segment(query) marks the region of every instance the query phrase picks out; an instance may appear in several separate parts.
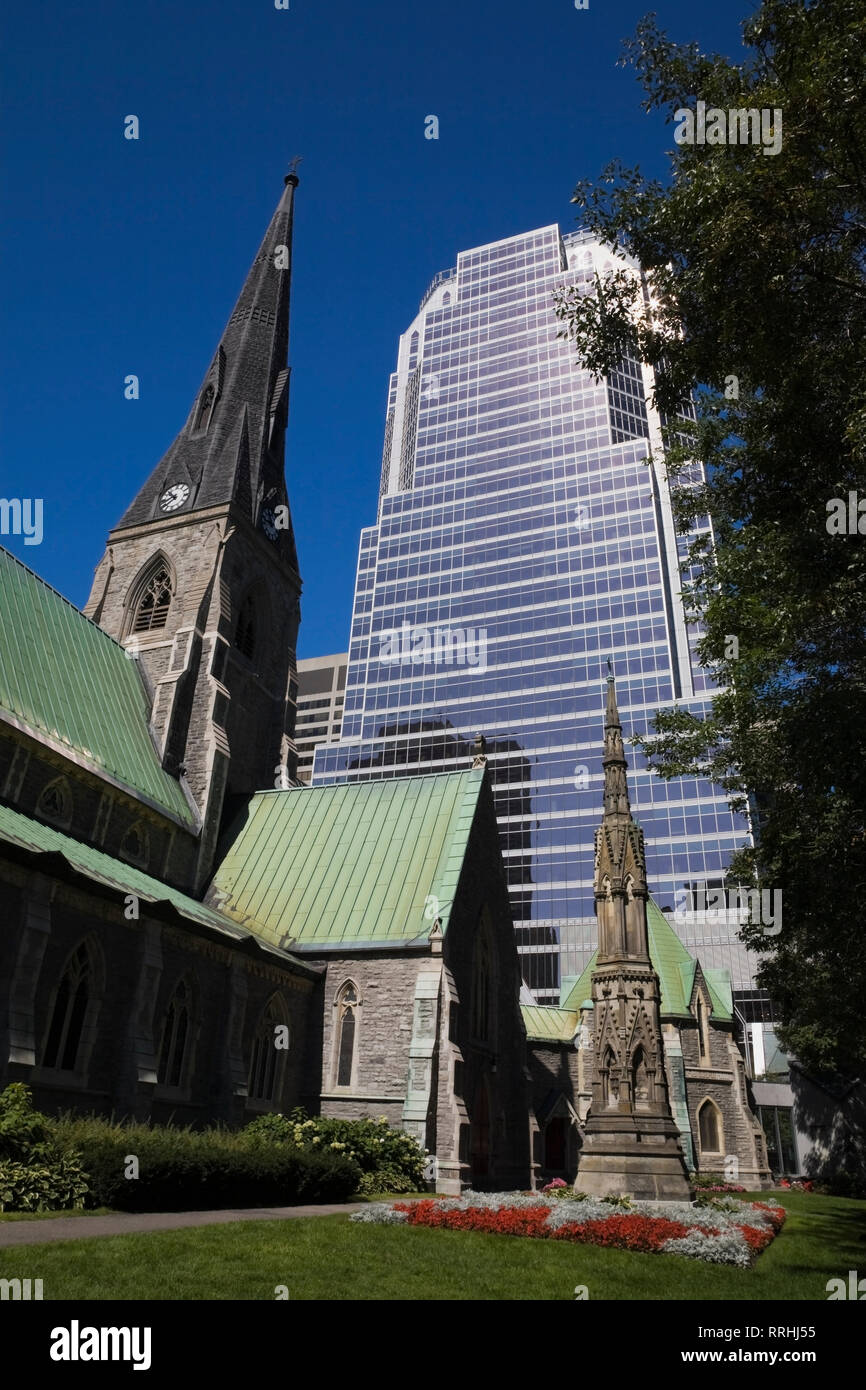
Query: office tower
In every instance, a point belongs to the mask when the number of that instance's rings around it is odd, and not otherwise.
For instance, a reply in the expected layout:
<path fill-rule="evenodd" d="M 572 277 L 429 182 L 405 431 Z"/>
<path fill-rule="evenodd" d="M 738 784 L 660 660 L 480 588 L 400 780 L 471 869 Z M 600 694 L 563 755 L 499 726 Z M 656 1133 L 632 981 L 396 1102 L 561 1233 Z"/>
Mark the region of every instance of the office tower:
<path fill-rule="evenodd" d="M 298 754 L 297 765 L 297 780 L 310 784 L 314 752 L 317 745 L 336 741 L 340 737 L 348 655 L 342 653 L 329 656 L 301 659 L 297 663 L 297 680 L 298 686 L 295 742 Z"/>
<path fill-rule="evenodd" d="M 659 460 L 661 420 L 650 404 L 652 372 L 629 359 L 606 380 L 595 382 L 559 334 L 552 296 L 560 285 L 586 286 L 613 264 L 613 254 L 583 231 L 564 236 L 553 225 L 462 252 L 455 268 L 436 274 L 401 341 L 388 392 L 378 518 L 361 536 L 341 741 L 315 754 L 313 783 L 406 775 L 465 766 L 476 732 L 485 736 L 525 980 L 540 1001 L 556 1001 L 561 977 L 578 974 L 595 945 L 592 838 L 604 779 L 599 752 L 608 664 L 616 679 L 625 736 L 649 729 L 655 709 L 677 703 L 697 711 L 707 707 L 708 676 L 698 665 L 681 603 L 678 559 L 688 540 L 675 534 L 668 484 Z M 724 909 L 708 917 L 706 892 L 720 886 L 731 852 L 749 836 L 746 819 L 732 815 L 722 791 L 694 777 L 665 784 L 633 754 L 633 810 L 646 835 L 648 887 L 689 945 L 711 966 L 730 968 L 735 989 L 750 987 L 753 960 L 735 938 L 737 914 Z"/>

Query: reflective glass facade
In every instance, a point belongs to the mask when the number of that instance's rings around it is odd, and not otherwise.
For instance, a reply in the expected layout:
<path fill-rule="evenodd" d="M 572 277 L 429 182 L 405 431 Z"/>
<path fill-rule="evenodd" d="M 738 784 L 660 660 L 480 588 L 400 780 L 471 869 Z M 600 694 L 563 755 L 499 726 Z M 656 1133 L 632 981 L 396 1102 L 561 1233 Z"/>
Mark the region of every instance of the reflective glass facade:
<path fill-rule="evenodd" d="M 580 232 L 563 238 L 555 225 L 462 253 L 454 270 L 438 274 L 401 341 L 388 392 L 378 522 L 361 533 L 342 739 L 316 751 L 313 783 L 440 771 L 468 764 L 476 732 L 485 735 L 526 982 L 541 1002 L 558 999 L 560 978 L 578 973 L 594 946 L 593 837 L 601 813 L 604 680 L 611 659 L 625 734 L 648 729 L 654 709 L 678 702 L 701 709 L 708 685 L 694 658 L 679 596 L 678 550 L 664 473 L 646 460 L 660 445 L 658 415 L 648 404 L 650 371 L 632 360 L 599 384 L 580 368 L 573 347 L 558 336 L 551 295 L 557 285 L 585 283 L 611 263 L 611 252 Z M 752 962 L 734 937 L 734 919 L 711 923 L 701 914 L 705 889 L 719 886 L 731 852 L 748 837 L 747 822 L 731 814 L 722 791 L 697 779 L 663 783 L 631 751 L 630 791 L 634 812 L 646 835 L 650 887 L 660 907 L 680 910 L 675 926 L 708 966 L 729 967 L 736 987 L 750 984 Z"/>

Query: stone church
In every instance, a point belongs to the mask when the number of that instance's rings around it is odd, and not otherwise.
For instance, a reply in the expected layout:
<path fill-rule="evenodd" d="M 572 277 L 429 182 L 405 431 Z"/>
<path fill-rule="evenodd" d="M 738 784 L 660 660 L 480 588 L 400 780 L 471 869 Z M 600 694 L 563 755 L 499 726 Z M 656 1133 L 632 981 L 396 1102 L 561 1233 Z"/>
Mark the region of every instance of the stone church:
<path fill-rule="evenodd" d="M 294 731 L 301 582 L 284 472 L 294 174 L 287 175 L 283 194 L 182 429 L 110 534 L 83 613 L 4 549 L 0 555 L 0 1084 L 23 1080 L 46 1111 L 69 1108 L 196 1124 L 244 1124 L 262 1111 L 306 1108 L 346 1118 L 378 1114 L 415 1135 L 438 1160 L 438 1188 L 513 1187 L 575 1173 L 593 1091 L 593 963 L 564 985 L 561 1008 L 537 1006 L 521 982 L 484 742 L 463 771 L 310 789 L 297 783 Z M 666 1084 L 686 1166 L 721 1173 L 734 1157 L 744 1182 L 766 1179 L 766 1163 L 733 1030 L 730 984 L 692 959 L 651 899 L 647 906 L 649 952 L 659 985 Z"/>

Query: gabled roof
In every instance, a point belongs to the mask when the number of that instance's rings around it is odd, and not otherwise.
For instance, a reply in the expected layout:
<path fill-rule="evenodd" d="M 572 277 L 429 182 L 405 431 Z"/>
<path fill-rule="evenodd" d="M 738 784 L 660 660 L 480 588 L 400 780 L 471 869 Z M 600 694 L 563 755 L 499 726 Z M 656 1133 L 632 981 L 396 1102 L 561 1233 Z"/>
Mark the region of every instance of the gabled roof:
<path fill-rule="evenodd" d="M 438 915 L 445 934 L 483 784 L 484 768 L 442 774 L 256 793 L 232 830 L 232 843 L 221 859 L 206 899 L 266 940 L 295 951 L 425 945 Z"/>
<path fill-rule="evenodd" d="M 188 827 L 196 827 L 197 818 L 178 781 L 163 769 L 149 732 L 149 702 L 135 661 L 129 658 L 124 648 L 5 549 L 0 548 L 0 717 L 15 726 Z"/>
<path fill-rule="evenodd" d="M 124 862 L 82 843 L 11 808 L 0 805 L 0 842 L 34 854 L 56 856 L 74 873 L 123 895 L 134 894 L 144 903 L 170 909 L 172 914 L 242 946 L 280 957 L 280 962 L 309 975 L 314 969 L 309 963 L 297 961 L 287 953 L 259 940 L 253 933 L 240 927 L 217 911 Z"/>
<path fill-rule="evenodd" d="M 559 1042 L 572 1043 L 580 1023 L 578 1010 L 539 1005 L 521 1005 L 521 1012 L 528 1040 L 540 1042 Z"/>
<path fill-rule="evenodd" d="M 697 962 L 684 945 L 656 903 L 650 898 L 647 905 L 647 922 L 650 958 L 660 980 L 662 1017 L 691 1017 L 690 1004 Z M 732 1017 L 730 983 L 726 970 L 702 968 L 712 1003 L 712 1016 L 718 1021 L 729 1021 Z M 561 1005 L 564 1009 L 578 1009 L 582 1001 L 591 996 L 591 977 L 596 964 L 597 951 L 578 978 L 565 980 Z"/>

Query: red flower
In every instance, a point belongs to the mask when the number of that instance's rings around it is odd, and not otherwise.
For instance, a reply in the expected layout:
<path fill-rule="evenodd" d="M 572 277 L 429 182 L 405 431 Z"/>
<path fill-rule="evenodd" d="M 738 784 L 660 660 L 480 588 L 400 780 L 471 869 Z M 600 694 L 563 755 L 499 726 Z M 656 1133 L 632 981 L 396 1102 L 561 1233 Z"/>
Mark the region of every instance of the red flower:
<path fill-rule="evenodd" d="M 550 1208 L 546 1206 L 495 1209 L 474 1207 L 459 1209 L 445 1207 L 441 1200 L 426 1199 L 408 1203 L 395 1203 L 393 1209 L 406 1212 L 408 1225 L 569 1241 L 644 1253 L 659 1252 L 668 1240 L 682 1238 L 695 1231 L 712 1238 L 720 1233 L 710 1227 L 688 1225 L 662 1217 L 624 1213 L 582 1223 L 570 1222 L 551 1229 L 546 1223 Z M 743 1224 L 738 1227 L 749 1247 L 757 1255 L 770 1243 L 785 1220 L 785 1209 L 762 1203 L 755 1203 L 769 1218 L 771 1228 L 758 1228 Z"/>

